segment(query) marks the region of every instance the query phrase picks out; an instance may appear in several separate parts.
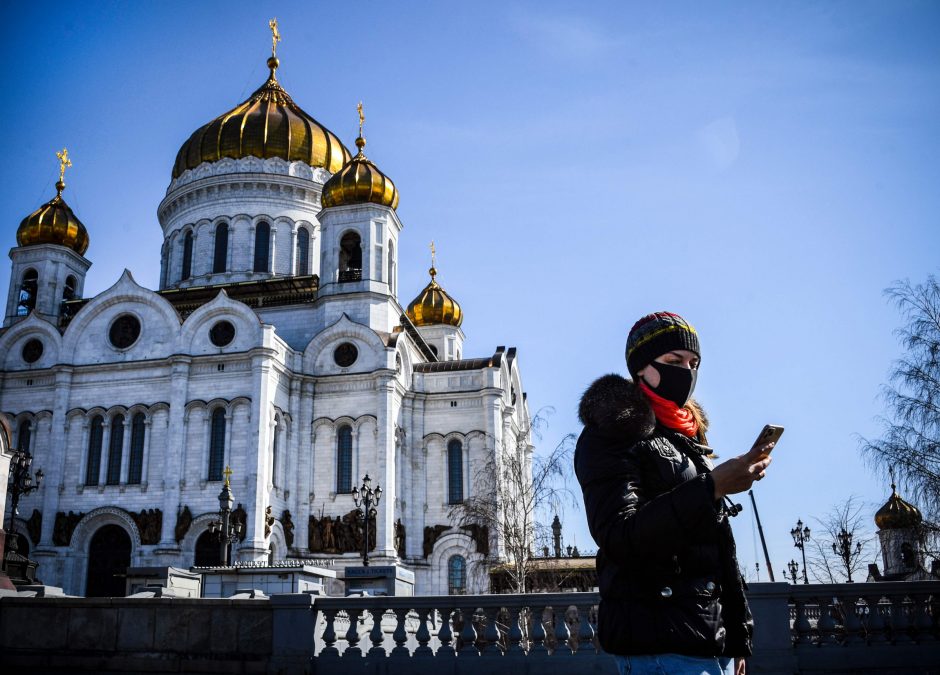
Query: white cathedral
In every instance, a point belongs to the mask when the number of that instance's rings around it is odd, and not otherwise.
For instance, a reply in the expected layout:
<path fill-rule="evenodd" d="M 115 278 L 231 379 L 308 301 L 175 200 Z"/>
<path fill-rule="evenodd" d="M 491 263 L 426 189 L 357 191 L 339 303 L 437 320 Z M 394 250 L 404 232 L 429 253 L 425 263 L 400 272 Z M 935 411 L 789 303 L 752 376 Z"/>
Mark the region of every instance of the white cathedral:
<path fill-rule="evenodd" d="M 179 149 L 169 186 L 157 212 L 164 238 L 159 290 L 144 289 L 127 270 L 112 287 L 92 298 L 83 297 L 90 234 L 63 199 L 65 157 L 56 196 L 22 221 L 11 253 L 12 273 L 0 342 L 0 408 L 12 423 L 14 447 L 29 452 L 46 477 L 40 489 L 22 498 L 9 536 L 18 536 L 20 551 L 39 563 L 37 577 L 74 595 L 123 595 L 123 567 L 217 565 L 221 549 L 208 525 L 218 518 L 218 498 L 227 466 L 244 535 L 231 550 L 236 562 L 300 558 L 337 570 L 359 563 L 362 537 L 351 491 L 367 473 L 384 490 L 375 521 L 374 564 L 398 564 L 414 572 L 417 595 L 484 591 L 485 579 L 466 574 L 471 565 L 505 559 L 503 543 L 484 527 L 458 527 L 451 516 L 453 507 L 474 493 L 476 472 L 502 450 L 530 454 L 528 411 L 515 350 L 498 347 L 490 357 L 464 358 L 461 307 L 437 284 L 432 260 L 431 281 L 405 309 L 398 301 L 399 197 L 396 187 L 365 155 L 361 127 L 354 156 L 336 136 L 296 105 L 275 78 L 279 62 L 272 52 L 268 80 L 244 102 L 197 129 Z"/>

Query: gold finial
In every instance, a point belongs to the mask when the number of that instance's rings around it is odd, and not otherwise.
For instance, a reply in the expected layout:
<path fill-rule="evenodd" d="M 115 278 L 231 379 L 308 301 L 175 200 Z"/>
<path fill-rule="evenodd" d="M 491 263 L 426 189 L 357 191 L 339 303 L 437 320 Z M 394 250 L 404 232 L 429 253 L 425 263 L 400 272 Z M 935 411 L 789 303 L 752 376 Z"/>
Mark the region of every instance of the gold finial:
<path fill-rule="evenodd" d="M 226 466 L 225 471 L 224 469 L 223 473 L 225 476 L 225 481 L 224 485 L 226 486 L 230 486 L 230 478 L 233 473 L 233 472 L 229 466 Z"/>
<path fill-rule="evenodd" d="M 278 28 L 278 23 L 276 17 L 269 20 L 269 27 L 271 31 L 272 35 L 272 57 L 276 59 L 276 51 L 277 45 L 281 40 L 280 34 Z"/>
<path fill-rule="evenodd" d="M 889 472 L 891 479 L 891 483 L 892 493 L 895 493 L 896 491 L 895 473 L 894 466 L 889 467 Z"/>
<path fill-rule="evenodd" d="M 58 183 L 56 184 L 57 190 L 61 193 L 65 186 L 64 179 L 65 170 L 73 165 L 69 157 L 67 148 L 63 147 L 62 151 L 56 153 L 57 158 L 59 159 L 60 167 L 60 177 Z"/>
<path fill-rule="evenodd" d="M 431 267 L 429 271 L 433 281 L 435 278 L 437 273 L 436 266 L 436 250 L 435 245 L 433 239 L 430 244 L 431 256 Z"/>
<path fill-rule="evenodd" d="M 359 121 L 359 134 L 356 140 L 356 144 L 360 151 L 361 152 L 366 143 L 363 133 L 363 125 L 365 118 L 363 110 L 363 103 L 360 101 L 357 106 Z"/>

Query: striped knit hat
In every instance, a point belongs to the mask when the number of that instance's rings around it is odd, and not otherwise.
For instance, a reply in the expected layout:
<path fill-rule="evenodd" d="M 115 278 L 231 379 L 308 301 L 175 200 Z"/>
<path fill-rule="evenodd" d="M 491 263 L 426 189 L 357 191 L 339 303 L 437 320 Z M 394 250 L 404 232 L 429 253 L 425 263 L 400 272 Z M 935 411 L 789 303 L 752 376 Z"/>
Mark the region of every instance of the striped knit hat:
<path fill-rule="evenodd" d="M 637 380 L 637 372 L 662 354 L 679 349 L 691 351 L 701 358 L 698 336 L 694 328 L 678 314 L 667 312 L 655 312 L 638 320 L 629 333 L 626 345 L 627 368 L 632 378 Z"/>

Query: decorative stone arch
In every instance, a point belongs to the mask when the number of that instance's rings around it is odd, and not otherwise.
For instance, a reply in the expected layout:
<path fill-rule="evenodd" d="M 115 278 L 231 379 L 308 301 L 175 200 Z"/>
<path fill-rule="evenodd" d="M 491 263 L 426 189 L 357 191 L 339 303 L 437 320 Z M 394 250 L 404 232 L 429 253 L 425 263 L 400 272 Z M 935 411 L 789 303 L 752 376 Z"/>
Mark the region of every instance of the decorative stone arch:
<path fill-rule="evenodd" d="M 354 321 L 344 313 L 336 322 L 319 333 L 310 341 L 304 350 L 303 359 L 303 369 L 305 373 L 317 375 L 324 374 L 337 374 L 340 370 L 330 358 L 328 362 L 322 362 L 321 355 L 325 352 L 332 353 L 332 349 L 339 345 L 343 341 L 358 341 L 376 354 L 385 354 L 386 346 L 375 332 L 369 327 Z M 359 364 L 363 362 L 360 358 L 349 370 L 357 372 L 365 372 Z"/>
<path fill-rule="evenodd" d="M 187 532 L 179 543 L 181 553 L 184 563 L 188 562 L 189 565 L 193 565 L 195 560 L 195 548 L 197 540 L 206 532 L 209 530 L 209 524 L 214 521 L 218 520 L 219 516 L 218 512 L 210 512 L 195 516 Z M 236 541 L 232 545 L 233 558 L 240 542 Z"/>
<path fill-rule="evenodd" d="M 231 299 L 222 288 L 211 301 L 193 311 L 183 323 L 177 342 L 177 347 L 180 353 L 190 354 L 201 353 L 217 353 L 221 351 L 244 351 L 253 346 L 261 345 L 263 340 L 262 325 L 257 315 L 246 304 Z M 228 318 L 235 326 L 236 332 L 235 339 L 228 345 L 217 347 L 207 340 L 200 347 L 199 342 L 202 331 L 208 331 L 213 323 L 220 318 Z"/>
<path fill-rule="evenodd" d="M 2 364 L 3 370 L 14 370 L 46 368 L 58 363 L 62 345 L 62 337 L 54 326 L 45 319 L 39 317 L 38 312 L 32 312 L 23 320 L 18 322 L 9 328 L 0 338 L 0 354 L 7 354 Z M 22 357 L 22 349 L 29 340 L 34 338 L 41 339 L 43 346 L 43 352 L 39 359 L 33 363 L 26 363 Z"/>
<path fill-rule="evenodd" d="M 274 551 L 274 561 L 283 560 L 289 556 L 289 550 L 287 546 L 282 524 L 277 517 L 271 527 L 271 533 L 268 539 L 268 547 L 273 545 Z"/>
<path fill-rule="evenodd" d="M 92 537 L 102 527 L 109 524 L 117 525 L 126 531 L 131 541 L 131 565 L 139 560 L 141 543 L 139 531 L 129 513 L 120 508 L 109 506 L 95 509 L 84 516 L 73 532 L 69 548 L 72 560 L 72 580 L 70 592 L 74 594 L 85 595 L 88 571 L 89 548 Z"/>
<path fill-rule="evenodd" d="M 170 407 L 170 403 L 161 401 L 153 404 L 149 406 L 148 411 L 150 418 L 151 418 L 159 412 L 165 412 L 169 415 Z"/>
<path fill-rule="evenodd" d="M 128 409 L 124 406 L 119 404 L 109 407 L 105 413 L 105 417 L 110 420 L 117 415 L 122 415 L 126 417 L 128 413 Z"/>
<path fill-rule="evenodd" d="M 476 544 L 467 531 L 455 527 L 443 533 L 435 543 L 428 560 L 430 568 L 431 588 L 431 594 L 440 595 L 448 595 L 448 560 L 455 555 L 461 555 L 466 560 L 467 587 L 467 594 L 474 594 L 488 591 L 488 573 L 485 556 L 477 551 Z"/>

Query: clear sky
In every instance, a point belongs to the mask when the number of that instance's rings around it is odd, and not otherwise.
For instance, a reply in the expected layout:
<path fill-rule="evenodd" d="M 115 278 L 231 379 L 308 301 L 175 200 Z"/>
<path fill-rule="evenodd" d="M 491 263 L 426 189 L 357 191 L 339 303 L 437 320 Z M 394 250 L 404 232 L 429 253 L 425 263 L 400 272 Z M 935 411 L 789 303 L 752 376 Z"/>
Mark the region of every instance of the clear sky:
<path fill-rule="evenodd" d="M 4 112 L 0 143 L 6 155 L 0 185 L 3 245 L 13 246 L 19 220 L 55 194 L 56 151 L 67 145 L 74 161 L 65 197 L 91 233 L 86 297 L 111 286 L 126 266 L 143 285 L 158 286 L 161 234 L 156 215 L 178 148 L 196 128 L 241 101 L 265 80 L 270 44 L 267 19 L 277 15 L 281 29 L 279 79 L 298 104 L 352 146 L 358 100 L 365 104 L 369 156 L 394 179 L 401 192 L 400 288 L 404 305 L 427 283 L 428 241 L 437 242 L 439 281 L 465 308 L 466 355 L 486 356 L 498 345 L 517 346 L 530 408 L 555 407 L 543 449 L 580 428 L 575 414 L 579 395 L 595 376 L 624 371 L 624 341 L 633 321 L 651 310 L 668 309 L 685 315 L 701 333 L 703 358 L 697 394 L 711 417 L 710 441 L 725 458 L 744 451 L 766 421 L 787 426 L 769 476 L 755 491 L 776 572 L 797 553 L 788 534 L 798 517 L 808 522 L 855 493 L 874 511 L 888 497 L 887 478 L 870 474 L 859 457 L 857 436 L 878 434 L 879 390 L 900 350 L 892 332 L 900 321 L 881 293 L 896 278 L 924 279 L 940 267 L 940 40 L 940 5 L 928 2 L 760 3 L 567 3 L 541 2 L 418 3 L 368 2 L 3 3 Z M 735 523 L 740 559 L 752 576 L 757 555 L 750 504 Z M 566 543 L 593 550 L 582 509 L 564 513 Z"/>

